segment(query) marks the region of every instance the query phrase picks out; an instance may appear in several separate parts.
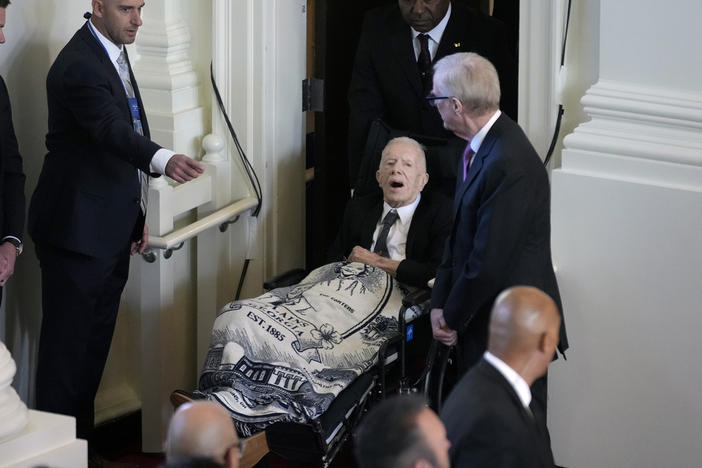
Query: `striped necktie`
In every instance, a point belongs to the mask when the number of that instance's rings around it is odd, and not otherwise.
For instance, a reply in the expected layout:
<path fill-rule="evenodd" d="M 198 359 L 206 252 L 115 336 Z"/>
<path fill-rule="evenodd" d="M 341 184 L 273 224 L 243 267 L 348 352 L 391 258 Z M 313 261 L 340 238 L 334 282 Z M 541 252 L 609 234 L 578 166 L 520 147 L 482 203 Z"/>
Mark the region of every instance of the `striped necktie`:
<path fill-rule="evenodd" d="M 117 62 L 119 70 L 119 74 L 126 91 L 127 97 L 131 99 L 135 98 L 135 94 L 130 75 L 129 69 L 129 65 L 126 58 L 126 54 L 123 48 L 118 58 Z M 138 175 L 140 183 L 140 206 L 143 214 L 145 215 L 148 204 L 148 174 L 138 169 Z M 138 123 L 134 122 L 133 123 L 134 130 L 141 135 L 143 135 L 143 128 L 140 120 Z"/>

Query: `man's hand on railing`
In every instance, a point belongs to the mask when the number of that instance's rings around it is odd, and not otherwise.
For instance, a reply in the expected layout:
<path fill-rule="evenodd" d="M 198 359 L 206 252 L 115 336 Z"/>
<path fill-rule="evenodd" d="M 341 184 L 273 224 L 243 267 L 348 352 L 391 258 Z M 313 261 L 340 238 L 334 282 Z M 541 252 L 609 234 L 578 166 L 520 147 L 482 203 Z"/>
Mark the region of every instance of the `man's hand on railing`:
<path fill-rule="evenodd" d="M 143 254 L 148 244 L 149 235 L 148 232 L 148 227 L 145 223 L 144 226 L 142 237 L 139 241 L 132 242 L 130 251 L 131 255 L 137 254 Z"/>
<path fill-rule="evenodd" d="M 204 166 L 199 162 L 194 160 L 183 154 L 174 154 L 168 161 L 165 168 L 165 174 L 177 182 L 182 183 L 189 181 L 196 178 L 204 172 Z"/>

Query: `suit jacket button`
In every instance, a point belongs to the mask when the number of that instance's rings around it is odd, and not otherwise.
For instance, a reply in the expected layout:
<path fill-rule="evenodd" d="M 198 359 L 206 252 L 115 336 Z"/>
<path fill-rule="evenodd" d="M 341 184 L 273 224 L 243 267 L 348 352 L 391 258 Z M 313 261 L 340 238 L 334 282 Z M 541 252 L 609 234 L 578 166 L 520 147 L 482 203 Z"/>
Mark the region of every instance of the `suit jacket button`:
<path fill-rule="evenodd" d="M 140 204 L 140 197 L 135 197 L 134 199 L 134 203 L 136 204 Z"/>

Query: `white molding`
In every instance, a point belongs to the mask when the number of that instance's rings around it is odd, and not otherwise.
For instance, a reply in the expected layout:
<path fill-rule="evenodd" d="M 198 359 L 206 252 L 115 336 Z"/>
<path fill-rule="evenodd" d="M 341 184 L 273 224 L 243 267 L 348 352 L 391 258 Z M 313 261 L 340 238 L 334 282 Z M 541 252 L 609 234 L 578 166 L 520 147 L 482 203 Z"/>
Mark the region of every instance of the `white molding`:
<path fill-rule="evenodd" d="M 520 4 L 519 53 L 518 121 L 541 158 L 545 158 L 554 130 L 559 101 L 558 82 L 558 72 L 560 65 L 560 36 L 562 32 L 563 0 L 522 0 Z"/>
<path fill-rule="evenodd" d="M 702 188 L 702 113 L 702 96 L 659 87 L 651 87 L 608 80 L 601 80 L 590 88 L 581 100 L 591 120 L 582 124 L 564 139 L 563 170 L 570 172 L 672 187 L 684 187 L 695 190 Z"/>

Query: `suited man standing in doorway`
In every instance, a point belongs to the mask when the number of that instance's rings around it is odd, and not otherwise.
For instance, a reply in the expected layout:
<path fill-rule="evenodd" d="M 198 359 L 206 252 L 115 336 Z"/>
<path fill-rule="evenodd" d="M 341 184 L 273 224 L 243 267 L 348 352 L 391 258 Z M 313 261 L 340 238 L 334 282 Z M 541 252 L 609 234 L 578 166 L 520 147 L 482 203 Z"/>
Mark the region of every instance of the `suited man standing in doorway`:
<path fill-rule="evenodd" d="M 502 104 L 506 112 L 516 118 L 517 94 L 517 64 L 515 54 L 510 50 L 502 23 L 477 11 L 448 0 L 398 0 L 397 4 L 373 9 L 365 17 L 357 50 L 348 93 L 349 109 L 348 152 L 350 185 L 354 188 L 370 124 L 374 119 L 381 118 L 392 128 L 418 134 L 446 138 L 452 135 L 444 129 L 440 118 L 424 99 L 431 89 L 431 67 L 442 57 L 458 52 L 474 51 L 490 59 L 497 67 L 504 90 Z"/>
<path fill-rule="evenodd" d="M 21 254 L 23 249 L 22 238 L 25 213 L 25 203 L 24 190 L 25 176 L 23 172 L 22 159 L 19 153 L 13 126 L 11 109 L 8 92 L 4 80 L 0 76 L 0 292 L 14 272 L 14 268 L 17 257 Z M 6 43 L 3 29 L 6 23 L 6 10 L 9 4 L 9 0 L 0 0 L 0 44 Z"/>
<path fill-rule="evenodd" d="M 143 105 L 124 45 L 133 43 L 140 25 L 143 0 L 92 0 L 92 14 L 58 55 L 47 76 L 47 91 L 49 118 L 46 142 L 48 150 L 30 206 L 28 228 L 35 243 L 42 274 L 42 321 L 36 382 L 37 409 L 76 416 L 78 437 L 89 438 L 94 420 L 94 400 L 109 351 L 121 295 L 127 279 L 130 255 L 143 252 L 148 242 L 148 230 L 145 224 L 149 176 L 167 175 L 180 183 L 196 178 L 204 169 L 199 162 L 161 147 L 151 140 Z"/>

